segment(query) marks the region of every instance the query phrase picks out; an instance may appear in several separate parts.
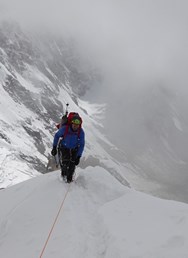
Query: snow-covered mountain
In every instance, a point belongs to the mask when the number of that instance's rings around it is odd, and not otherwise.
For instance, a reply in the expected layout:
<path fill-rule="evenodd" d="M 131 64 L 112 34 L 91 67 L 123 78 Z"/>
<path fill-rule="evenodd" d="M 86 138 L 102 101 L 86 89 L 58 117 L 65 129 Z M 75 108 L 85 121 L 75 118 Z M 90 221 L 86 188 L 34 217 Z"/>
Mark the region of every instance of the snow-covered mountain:
<path fill-rule="evenodd" d="M 16 24 L 4 22 L 0 28 L 0 106 L 0 143 L 0 188 L 4 188 L 48 171 L 47 167 L 54 134 L 56 129 L 55 125 L 59 122 L 61 117 L 65 113 L 65 108 L 67 101 L 69 104 L 69 111 L 74 111 L 79 112 L 83 119 L 83 124 L 86 134 L 86 146 L 84 155 L 81 165 L 83 167 L 100 165 L 106 168 L 117 177 L 121 179 L 122 183 L 127 184 L 126 179 L 121 177 L 119 171 L 121 167 L 120 163 L 116 161 L 112 154 L 117 151 L 114 147 L 101 132 L 102 126 L 101 120 L 104 113 L 105 105 L 91 104 L 80 99 L 79 96 L 83 95 L 87 88 L 95 84 L 100 82 L 100 75 L 96 68 L 89 64 L 84 63 L 74 45 L 74 41 L 69 39 L 64 40 L 48 34 L 44 33 L 40 36 L 36 33 L 30 34 L 24 31 Z"/>
<path fill-rule="evenodd" d="M 115 93 L 114 87 L 108 93 L 113 95 L 109 110 L 104 104 L 92 104 L 88 101 L 83 101 L 83 97 L 86 92 L 91 94 L 100 88 L 103 79 L 99 68 L 95 66 L 79 52 L 76 41 L 71 38 L 61 38 L 54 34 L 50 34 L 45 31 L 38 33 L 24 30 L 17 24 L 2 22 L 0 26 L 0 135 L 0 188 L 5 188 L 22 181 L 54 169 L 54 159 L 49 155 L 54 134 L 56 130 L 55 124 L 58 123 L 65 110 L 66 103 L 69 102 L 69 111 L 78 111 L 83 118 L 83 126 L 86 132 L 86 148 L 80 166 L 84 168 L 99 165 L 106 169 L 125 185 L 129 184 L 138 190 L 162 197 L 187 202 L 187 164 L 188 128 L 187 107 L 186 103 L 187 95 L 183 95 L 159 82 L 152 86 L 148 82 L 145 87 L 127 89 L 122 101 Z M 118 115 L 121 111 L 121 104 L 117 112 L 117 103 L 122 104 L 123 110 L 120 121 Z M 111 141 L 124 150 L 123 152 L 113 145 Z M 103 129 L 103 120 L 107 126 Z M 108 83 L 112 78 L 109 76 Z M 111 138 L 107 139 L 106 134 Z"/>
<path fill-rule="evenodd" d="M 158 199 L 126 187 L 121 184 L 103 168 L 97 166 L 84 169 L 77 169 L 77 180 L 69 185 L 60 181 L 58 171 L 43 175 L 0 191 L 0 204 L 1 208 L 0 221 L 0 257 L 13 258 L 13 257 L 26 258 L 40 257 L 41 258 L 59 258 L 63 257 L 70 258 L 144 258 L 187 258 L 188 250 L 188 239 L 187 235 L 188 217 L 188 205 L 183 203 Z"/>

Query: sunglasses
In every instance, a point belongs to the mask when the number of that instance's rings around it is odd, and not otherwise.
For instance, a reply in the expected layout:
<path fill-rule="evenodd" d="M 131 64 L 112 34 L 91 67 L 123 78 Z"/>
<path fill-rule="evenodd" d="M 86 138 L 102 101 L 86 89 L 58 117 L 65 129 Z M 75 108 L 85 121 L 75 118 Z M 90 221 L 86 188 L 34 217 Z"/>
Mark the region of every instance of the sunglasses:
<path fill-rule="evenodd" d="M 72 124 L 80 125 L 81 123 L 82 122 L 78 119 L 74 119 L 73 121 L 72 119 Z"/>

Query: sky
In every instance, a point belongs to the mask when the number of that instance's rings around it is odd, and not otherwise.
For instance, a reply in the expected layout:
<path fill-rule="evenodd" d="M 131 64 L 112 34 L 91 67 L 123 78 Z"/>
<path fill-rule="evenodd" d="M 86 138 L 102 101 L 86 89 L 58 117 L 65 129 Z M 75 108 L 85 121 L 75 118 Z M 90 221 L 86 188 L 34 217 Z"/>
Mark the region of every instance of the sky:
<path fill-rule="evenodd" d="M 0 204 L 1 208 L 0 221 L 0 257 L 13 258 L 11 257 L 28 258 L 38 257 L 43 258 L 58 258 L 62 257 L 71 258 L 112 258 L 116 257 L 121 258 L 164 258 L 187 258 L 188 248 L 188 238 L 187 234 L 188 218 L 188 205 L 180 202 L 164 200 L 147 195 L 128 188 L 122 185 L 104 169 L 99 167 L 89 167 L 84 170 L 78 168 L 75 181 L 69 185 L 64 182 L 60 179 L 60 171 L 45 174 L 0 191 Z"/>

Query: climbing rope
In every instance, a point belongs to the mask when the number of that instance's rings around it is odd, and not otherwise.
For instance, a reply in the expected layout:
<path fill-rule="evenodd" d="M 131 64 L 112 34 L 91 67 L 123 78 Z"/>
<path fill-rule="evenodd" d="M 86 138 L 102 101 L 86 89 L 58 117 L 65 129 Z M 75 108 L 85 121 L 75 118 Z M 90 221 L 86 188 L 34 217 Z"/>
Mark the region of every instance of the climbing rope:
<path fill-rule="evenodd" d="M 66 193 L 64 197 L 64 199 L 63 199 L 58 212 L 55 219 L 53 224 L 51 228 L 45 243 L 40 255 L 40 258 L 42 258 L 44 252 L 49 241 L 51 235 L 56 223 L 62 209 L 66 198 L 70 189 L 70 185 L 71 185 L 70 183 Z"/>

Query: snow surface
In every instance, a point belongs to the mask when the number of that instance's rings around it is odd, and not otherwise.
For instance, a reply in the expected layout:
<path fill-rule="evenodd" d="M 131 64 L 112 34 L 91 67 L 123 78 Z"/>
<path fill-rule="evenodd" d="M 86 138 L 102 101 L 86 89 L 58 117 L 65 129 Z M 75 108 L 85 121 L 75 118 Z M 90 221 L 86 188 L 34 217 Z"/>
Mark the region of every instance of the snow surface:
<path fill-rule="evenodd" d="M 99 167 L 88 167 L 86 170 L 78 169 L 75 182 L 69 185 L 61 181 L 59 175 L 59 171 L 42 175 L 0 191 L 0 205 L 1 209 L 0 218 L 0 257 L 7 258 L 11 258 L 15 257 L 24 258 L 42 257 L 47 258 L 121 258 L 188 258 L 188 205 L 183 203 L 172 201 L 162 200 L 136 191 L 128 188 L 119 183 L 117 180 L 104 169 Z M 63 202 L 62 208 L 56 221 L 55 220 L 62 203 Z"/>

